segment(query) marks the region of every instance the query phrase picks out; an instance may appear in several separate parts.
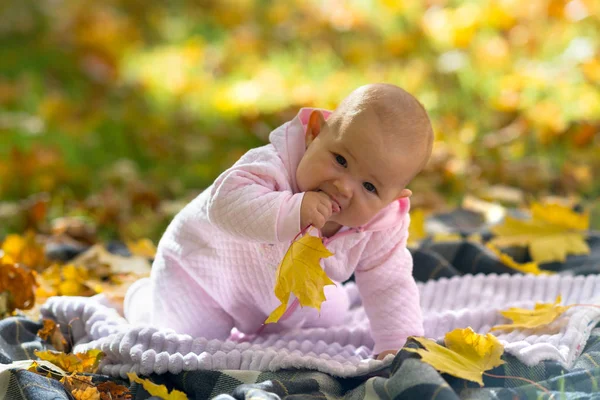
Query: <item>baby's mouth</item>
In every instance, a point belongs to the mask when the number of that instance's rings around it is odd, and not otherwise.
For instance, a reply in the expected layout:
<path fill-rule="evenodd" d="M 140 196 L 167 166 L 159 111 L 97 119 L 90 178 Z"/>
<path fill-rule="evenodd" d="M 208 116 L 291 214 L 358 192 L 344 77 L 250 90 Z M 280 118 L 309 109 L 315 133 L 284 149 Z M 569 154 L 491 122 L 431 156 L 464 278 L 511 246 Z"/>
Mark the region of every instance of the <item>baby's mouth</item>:
<path fill-rule="evenodd" d="M 333 211 L 334 213 L 338 213 L 341 212 L 341 206 L 337 200 L 334 197 L 330 196 L 330 197 L 332 200 Z"/>

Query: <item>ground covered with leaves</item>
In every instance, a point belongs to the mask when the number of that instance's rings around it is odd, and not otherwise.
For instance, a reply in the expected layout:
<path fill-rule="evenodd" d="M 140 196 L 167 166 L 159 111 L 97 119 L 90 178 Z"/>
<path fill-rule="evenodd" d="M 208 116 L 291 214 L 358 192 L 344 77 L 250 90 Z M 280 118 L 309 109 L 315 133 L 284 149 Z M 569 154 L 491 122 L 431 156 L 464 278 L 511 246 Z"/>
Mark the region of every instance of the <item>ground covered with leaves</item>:
<path fill-rule="evenodd" d="M 249 148 L 264 143 L 270 130 L 291 118 L 301 106 L 332 108 L 351 90 L 364 83 L 387 81 L 398 84 L 416 95 L 430 112 L 436 134 L 435 152 L 426 172 L 413 183 L 413 206 L 436 210 L 457 205 L 466 194 L 512 201 L 547 195 L 576 196 L 592 202 L 600 195 L 600 119 L 600 46 L 600 7 L 594 0 L 534 0 L 519 8 L 513 0 L 415 2 L 410 5 L 391 1 L 347 2 L 289 1 L 284 5 L 258 1 L 179 1 L 168 5 L 160 1 L 113 1 L 91 4 L 68 0 L 55 7 L 52 0 L 3 3 L 0 9 L 6 23 L 0 31 L 0 131 L 6 144 L 0 148 L 0 199 L 16 201 L 41 192 L 50 194 L 50 215 L 82 214 L 102 220 L 98 227 L 105 239 L 120 235 L 128 239 L 159 238 L 170 207 L 161 200 L 175 201 L 197 193 Z M 5 220 L 16 204 L 0 204 L 0 234 L 24 231 L 21 221 Z M 521 190 L 498 190 L 497 184 Z"/>

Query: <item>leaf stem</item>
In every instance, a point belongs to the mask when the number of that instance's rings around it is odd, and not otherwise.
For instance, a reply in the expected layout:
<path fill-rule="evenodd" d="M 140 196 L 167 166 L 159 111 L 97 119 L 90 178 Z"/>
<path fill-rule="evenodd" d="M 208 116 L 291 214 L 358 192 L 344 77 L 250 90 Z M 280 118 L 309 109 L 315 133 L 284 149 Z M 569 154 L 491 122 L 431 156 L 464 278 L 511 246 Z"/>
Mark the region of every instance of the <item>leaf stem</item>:
<path fill-rule="evenodd" d="M 308 225 L 302 229 L 301 230 L 294 238 L 292 241 L 293 242 L 295 242 L 298 238 L 306 233 L 312 226 L 312 224 L 310 224 Z"/>
<path fill-rule="evenodd" d="M 533 385 L 537 387 L 550 396 L 550 400 L 551 399 L 555 398 L 554 397 L 553 393 L 552 395 L 549 390 L 538 383 L 534 381 L 530 380 L 526 378 L 515 376 L 509 376 L 497 375 L 486 372 L 483 372 L 483 376 L 484 375 L 495 378 L 511 379 L 515 379 L 523 381 Z"/>

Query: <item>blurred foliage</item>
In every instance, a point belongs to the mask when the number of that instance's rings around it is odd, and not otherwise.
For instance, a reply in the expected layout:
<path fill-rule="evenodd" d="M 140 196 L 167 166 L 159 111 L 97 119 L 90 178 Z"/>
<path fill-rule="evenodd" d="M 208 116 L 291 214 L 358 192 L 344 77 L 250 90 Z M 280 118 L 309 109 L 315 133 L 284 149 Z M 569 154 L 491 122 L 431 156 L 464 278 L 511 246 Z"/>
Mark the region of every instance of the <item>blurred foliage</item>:
<path fill-rule="evenodd" d="M 65 0 L 20 0 L 1 3 L 0 50 L 0 178 L 0 235 L 27 227 L 49 230 L 48 222 L 58 217 L 78 215 L 98 222 L 99 235 L 157 239 L 172 214 L 180 206 L 163 200 L 188 198 L 205 187 L 249 148 L 266 142 L 269 131 L 290 118 L 303 106 L 334 108 L 339 100 L 360 84 L 385 81 L 401 85 L 421 100 L 430 112 L 436 133 L 435 151 L 426 171 L 412 185 L 414 205 L 434 209 L 457 203 L 465 193 L 505 201 L 514 197 L 510 188 L 498 195 L 497 188 L 514 187 L 525 200 L 550 195 L 575 196 L 587 202 L 600 196 L 600 3 L 595 0 L 533 0 L 525 3 L 514 0 L 340 1 L 306 1 L 268 2 L 263 0 L 213 1 L 108 0 L 101 2 Z M 592 214 L 592 225 L 598 220 L 598 212 Z"/>

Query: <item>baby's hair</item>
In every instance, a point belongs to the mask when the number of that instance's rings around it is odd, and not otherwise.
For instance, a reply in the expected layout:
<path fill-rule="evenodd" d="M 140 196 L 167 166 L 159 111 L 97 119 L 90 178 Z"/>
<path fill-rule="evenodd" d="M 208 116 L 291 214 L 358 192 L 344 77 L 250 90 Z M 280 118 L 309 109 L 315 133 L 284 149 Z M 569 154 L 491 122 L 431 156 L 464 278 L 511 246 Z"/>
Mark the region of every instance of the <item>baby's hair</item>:
<path fill-rule="evenodd" d="M 362 86 L 356 89 L 343 99 L 334 112 L 330 119 L 331 123 L 343 125 L 350 122 L 362 113 L 368 111 L 373 112 L 387 132 L 395 139 L 411 147 L 420 155 L 422 160 L 413 176 L 419 173 L 425 166 L 432 152 L 434 136 L 432 126 L 428 115 L 423 105 L 412 95 L 403 89 L 395 85 L 386 83 L 377 83 Z"/>

